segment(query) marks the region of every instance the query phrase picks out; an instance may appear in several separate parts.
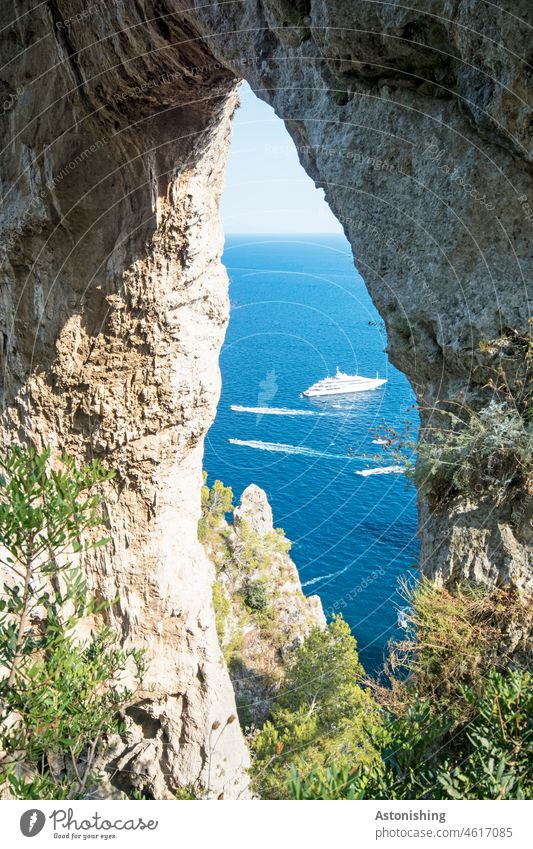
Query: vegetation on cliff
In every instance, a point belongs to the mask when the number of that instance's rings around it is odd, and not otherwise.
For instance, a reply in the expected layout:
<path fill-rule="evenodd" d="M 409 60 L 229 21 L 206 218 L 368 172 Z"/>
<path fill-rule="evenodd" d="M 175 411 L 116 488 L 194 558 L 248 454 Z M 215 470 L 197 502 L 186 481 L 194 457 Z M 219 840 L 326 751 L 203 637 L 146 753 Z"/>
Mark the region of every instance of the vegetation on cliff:
<path fill-rule="evenodd" d="M 226 520 L 227 515 L 234 512 L 232 490 L 217 480 L 209 488 L 205 474 L 202 492 L 202 514 L 199 526 L 199 537 L 216 569 L 216 579 L 213 585 L 213 603 L 219 639 L 235 689 L 240 720 L 243 727 L 258 726 L 269 716 L 272 701 L 286 676 L 286 656 L 319 621 L 325 622 L 317 601 L 306 598 L 302 592 L 296 568 L 288 556 L 291 545 L 281 529 L 274 529 L 271 520 L 271 511 L 265 496 L 258 488 L 254 488 L 251 502 L 243 512 L 242 500 L 232 524 Z M 265 501 L 254 503 L 259 493 Z M 253 516 L 248 513 L 257 507 L 258 512 Z M 268 515 L 261 515 L 261 506 Z"/>
<path fill-rule="evenodd" d="M 454 594 L 424 581 L 410 595 L 412 611 L 409 617 L 412 631 L 408 639 L 392 646 L 387 669 L 387 684 L 370 682 L 380 705 L 379 721 L 364 728 L 364 735 L 377 754 L 369 763 L 359 765 L 331 759 L 325 772 L 320 766 L 304 773 L 295 763 L 288 786 L 292 799 L 366 798 L 371 799 L 533 799 L 533 676 L 529 673 L 532 619 L 531 608 L 512 591 L 459 587 Z"/>
<path fill-rule="evenodd" d="M 231 526 L 224 517 L 233 510 L 232 491 L 217 480 L 211 489 L 204 483 L 199 533 L 217 569 L 213 598 L 219 636 L 229 662 L 253 759 L 251 778 L 254 791 L 263 799 L 533 799 L 533 678 L 531 671 L 532 608 L 527 598 L 515 590 L 463 584 L 450 591 L 423 580 L 414 588 L 406 588 L 406 638 L 393 643 L 379 681 L 365 678 L 351 631 L 340 615 L 321 626 L 294 576 L 295 568 L 288 557 L 290 543 L 262 517 L 261 531 L 247 521 L 241 500 L 239 522 Z M 95 756 L 110 735 L 122 731 L 121 711 L 134 697 L 124 680 L 141 680 L 144 663 L 142 652 L 122 650 L 111 629 L 94 624 L 108 606 L 92 598 L 81 570 L 84 553 L 108 542 L 99 535 L 103 520 L 98 487 L 112 476 L 97 462 L 80 467 L 67 457 L 52 465 L 49 454 L 13 448 L 0 463 L 0 563 L 4 577 L 0 611 L 0 791 L 21 799 L 81 799 L 96 781 Z M 236 719 L 232 713 L 223 725 L 213 722 L 209 749 Z M 179 798 L 203 798 L 205 791 L 181 787 Z"/>
<path fill-rule="evenodd" d="M 62 799 L 83 798 L 94 780 L 94 757 L 107 735 L 121 730 L 119 711 L 133 696 L 122 680 L 127 666 L 133 664 L 133 674 L 139 679 L 143 671 L 143 653 L 122 650 L 110 628 L 97 625 L 87 634 L 87 624 L 107 606 L 91 597 L 80 567 L 83 553 L 108 542 L 96 533 L 103 523 L 97 487 L 112 476 L 96 461 L 80 468 L 67 456 L 51 467 L 49 453 L 12 448 L 0 462 L 0 564 L 4 578 L 0 608 L 0 793 L 23 799 Z"/>
<path fill-rule="evenodd" d="M 273 638 L 280 653 L 274 688 L 270 689 L 261 712 L 252 717 L 241 703 L 241 721 L 248 726 L 248 740 L 252 755 L 252 787 L 263 799 L 359 799 L 533 798 L 533 680 L 530 673 L 533 614 L 527 598 L 514 590 L 463 584 L 450 591 L 423 579 L 414 589 L 404 585 L 406 630 L 404 640 L 392 642 L 382 674 L 375 680 L 366 678 L 357 655 L 356 642 L 343 618 L 335 617 L 327 627 L 311 627 L 304 639 L 284 651 L 282 630 Z M 221 639 L 233 671 L 243 660 L 233 632 L 225 632 L 236 608 L 240 623 L 261 623 L 266 642 L 276 633 L 276 589 L 272 582 L 275 537 L 257 535 L 246 522 L 239 522 L 237 533 L 223 519 L 232 505 L 231 493 L 219 482 L 203 496 L 204 512 L 201 530 L 217 566 L 218 579 L 214 586 L 214 600 Z M 266 627 L 265 606 L 271 610 L 273 630 Z M 220 581 L 229 570 L 238 580 Z"/>
<path fill-rule="evenodd" d="M 533 333 L 517 334 L 479 343 L 477 355 L 483 363 L 484 372 L 490 376 L 483 390 L 483 401 L 471 399 L 467 403 L 464 391 L 455 399 L 423 409 L 426 423 L 417 442 L 408 426 L 401 433 L 384 423 L 378 430 L 378 437 L 397 463 L 401 463 L 419 491 L 427 496 L 431 507 L 435 508 L 458 496 L 468 497 L 481 492 L 502 498 L 509 495 L 512 489 L 522 489 L 529 493 L 533 492 L 533 383 L 531 376 L 533 365 Z M 486 392 L 492 393 L 487 403 Z"/>
<path fill-rule="evenodd" d="M 375 754 L 369 731 L 378 723 L 378 709 L 371 693 L 359 685 L 364 673 L 358 657 L 355 640 L 348 625 L 340 616 L 335 616 L 325 630 L 316 627 L 308 634 L 301 646 L 294 651 L 287 661 L 287 675 L 282 689 L 272 707 L 269 719 L 250 740 L 253 757 L 254 790 L 264 799 L 289 798 L 289 781 L 294 768 L 306 780 L 311 772 L 322 779 L 326 777 L 328 764 L 334 762 L 340 769 L 350 769 L 373 762 Z"/>

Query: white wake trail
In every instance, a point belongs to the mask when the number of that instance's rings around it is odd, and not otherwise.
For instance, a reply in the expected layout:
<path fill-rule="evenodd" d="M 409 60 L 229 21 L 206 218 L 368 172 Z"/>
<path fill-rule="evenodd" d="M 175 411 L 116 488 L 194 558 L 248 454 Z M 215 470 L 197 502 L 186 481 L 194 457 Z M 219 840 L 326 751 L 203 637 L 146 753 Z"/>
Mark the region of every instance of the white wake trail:
<path fill-rule="evenodd" d="M 385 467 L 379 467 L 375 469 L 368 469 L 356 471 L 355 474 L 365 477 L 373 475 L 388 474 L 400 474 L 404 473 L 404 468 L 401 466 L 387 466 Z"/>
<path fill-rule="evenodd" d="M 348 566 L 334 573 L 331 573 L 314 578 L 307 581 L 301 584 L 302 588 L 310 586 L 328 579 L 337 577 L 347 571 Z"/>
<path fill-rule="evenodd" d="M 238 405 L 231 405 L 230 409 L 235 412 L 248 413 L 259 415 L 266 415 L 305 416 L 312 416 L 319 415 L 315 411 L 269 407 L 250 407 Z"/>
<path fill-rule="evenodd" d="M 258 450 L 310 457 L 314 457 L 349 461 L 354 460 L 368 460 L 368 457 L 361 457 L 351 456 L 344 454 L 340 455 L 317 451 L 303 446 L 295 446 L 287 444 L 266 442 L 257 440 L 243 440 L 230 438 L 228 441 L 232 444 Z"/>

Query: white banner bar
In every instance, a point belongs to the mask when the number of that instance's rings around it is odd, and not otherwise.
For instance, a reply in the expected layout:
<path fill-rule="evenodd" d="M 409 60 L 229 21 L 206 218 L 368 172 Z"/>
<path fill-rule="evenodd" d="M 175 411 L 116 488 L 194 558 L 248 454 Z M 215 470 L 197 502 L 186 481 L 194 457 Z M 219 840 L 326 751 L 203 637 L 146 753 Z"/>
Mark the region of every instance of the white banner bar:
<path fill-rule="evenodd" d="M 3 801 L 1 847 L 51 847 L 79 845 L 113 846 L 136 849 L 179 847 L 185 849 L 198 849 L 227 846 L 233 849 L 279 849 L 302 847 L 321 849 L 333 845 L 346 849 L 365 849 L 369 847 L 423 849 L 433 847 L 524 847 L 533 845 L 531 824 L 533 802 L 472 801 L 416 802 L 339 801 L 335 802 L 239 801 L 235 802 L 149 801 L 11 802 Z"/>

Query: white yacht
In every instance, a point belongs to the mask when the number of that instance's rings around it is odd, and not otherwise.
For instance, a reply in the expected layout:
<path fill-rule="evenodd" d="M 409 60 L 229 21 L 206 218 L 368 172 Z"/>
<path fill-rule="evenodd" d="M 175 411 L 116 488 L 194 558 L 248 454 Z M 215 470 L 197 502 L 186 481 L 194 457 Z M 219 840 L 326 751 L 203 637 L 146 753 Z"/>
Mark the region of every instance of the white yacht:
<path fill-rule="evenodd" d="M 364 391 L 373 390 L 386 383 L 386 379 L 380 379 L 377 373 L 375 378 L 369 378 L 356 375 L 348 375 L 343 373 L 337 368 L 335 377 L 327 377 L 314 384 L 303 392 L 303 396 L 312 397 L 342 394 L 349 394 Z"/>

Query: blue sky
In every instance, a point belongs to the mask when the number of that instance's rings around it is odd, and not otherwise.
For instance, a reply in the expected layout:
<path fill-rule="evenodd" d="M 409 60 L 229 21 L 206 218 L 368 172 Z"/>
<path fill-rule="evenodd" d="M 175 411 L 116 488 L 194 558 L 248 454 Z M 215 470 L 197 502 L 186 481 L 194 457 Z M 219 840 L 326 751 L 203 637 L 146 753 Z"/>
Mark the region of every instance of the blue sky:
<path fill-rule="evenodd" d="M 342 229 L 325 202 L 323 190 L 316 188 L 299 163 L 294 145 L 283 123 L 275 114 L 272 108 L 257 98 L 245 82 L 240 89 L 241 107 L 237 110 L 234 120 L 233 139 L 226 171 L 225 186 L 221 208 L 222 221 L 226 233 L 341 233 Z"/>

